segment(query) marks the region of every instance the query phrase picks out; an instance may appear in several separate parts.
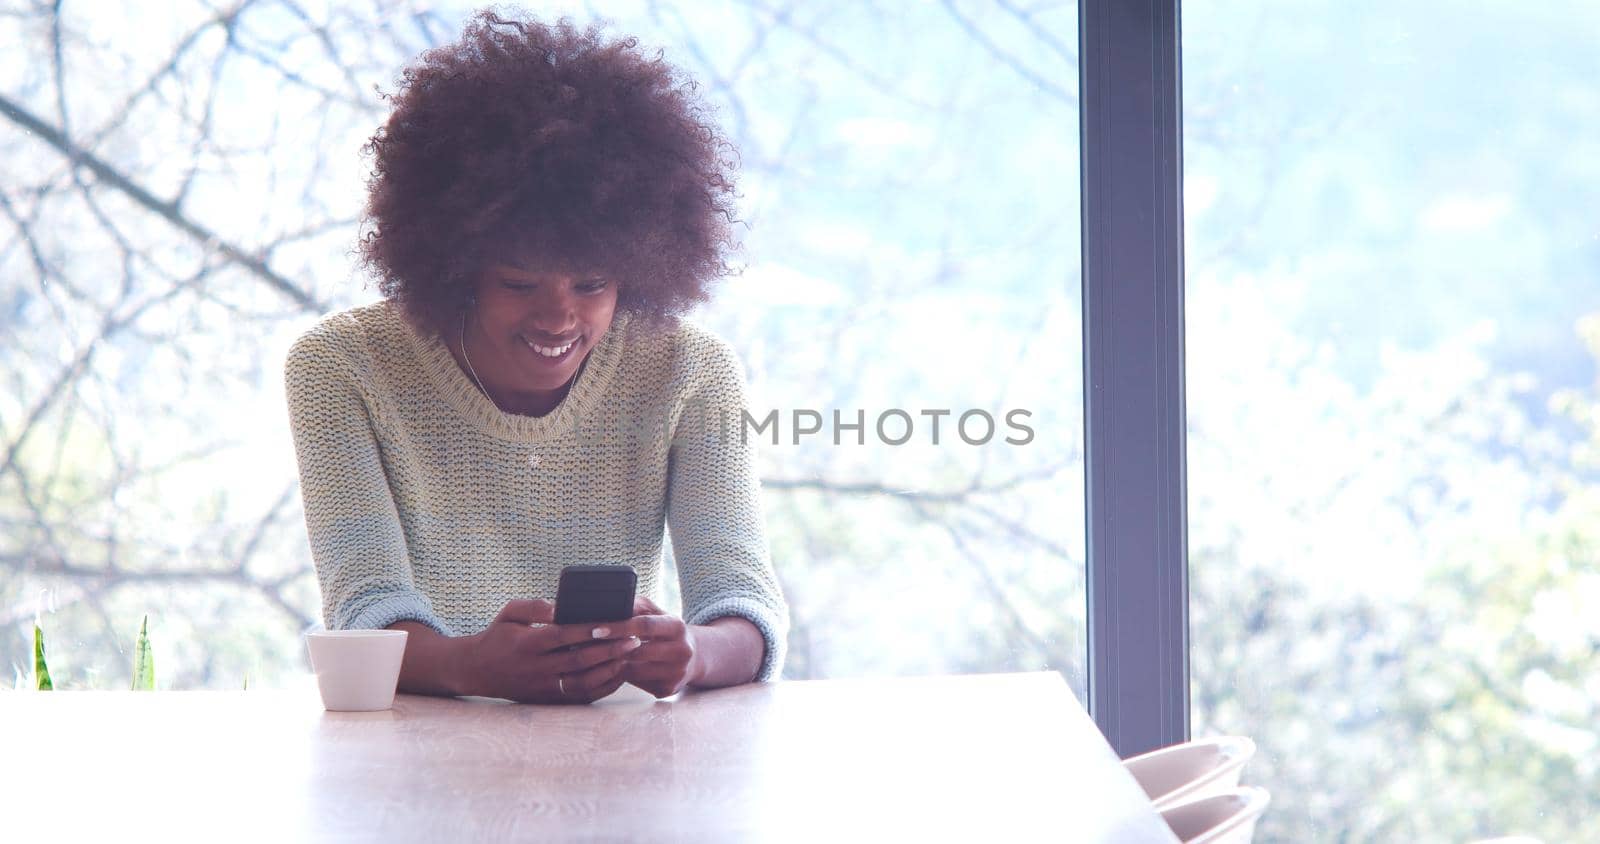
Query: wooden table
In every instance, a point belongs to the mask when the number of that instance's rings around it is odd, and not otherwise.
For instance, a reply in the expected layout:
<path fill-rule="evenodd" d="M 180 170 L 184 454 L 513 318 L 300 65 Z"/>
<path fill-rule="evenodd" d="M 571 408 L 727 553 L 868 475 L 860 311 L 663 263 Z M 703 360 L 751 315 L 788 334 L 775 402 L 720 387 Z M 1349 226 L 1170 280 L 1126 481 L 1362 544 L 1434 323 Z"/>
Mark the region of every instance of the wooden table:
<path fill-rule="evenodd" d="M 580 707 L 517 705 L 502 701 L 400 695 L 393 710 L 375 713 L 325 713 L 313 691 L 187 692 L 0 692 L 0 836 L 9 840 L 542 841 L 699 841 L 925 839 L 1175 842 L 1058 674 L 1033 673 L 873 680 L 794 681 L 732 688 L 656 701 L 639 692 Z"/>

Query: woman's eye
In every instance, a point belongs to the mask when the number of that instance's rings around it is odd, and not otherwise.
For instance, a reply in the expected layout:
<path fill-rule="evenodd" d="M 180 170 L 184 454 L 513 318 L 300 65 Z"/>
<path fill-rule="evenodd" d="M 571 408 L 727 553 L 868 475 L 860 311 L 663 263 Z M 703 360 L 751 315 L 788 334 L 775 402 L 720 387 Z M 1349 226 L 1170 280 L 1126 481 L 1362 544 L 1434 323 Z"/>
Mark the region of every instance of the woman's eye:
<path fill-rule="evenodd" d="M 578 291 L 586 293 L 596 293 L 605 289 L 609 283 L 603 279 L 592 279 L 578 284 Z"/>

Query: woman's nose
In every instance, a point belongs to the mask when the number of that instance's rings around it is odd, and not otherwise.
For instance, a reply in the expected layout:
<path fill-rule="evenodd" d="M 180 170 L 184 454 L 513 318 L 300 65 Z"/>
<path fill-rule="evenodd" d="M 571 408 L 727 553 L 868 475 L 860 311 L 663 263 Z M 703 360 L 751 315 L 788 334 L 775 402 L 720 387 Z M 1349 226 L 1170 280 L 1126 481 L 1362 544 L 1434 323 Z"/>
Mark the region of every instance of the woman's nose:
<path fill-rule="evenodd" d="M 563 291 L 554 291 L 540 298 L 534 310 L 532 321 L 535 327 L 549 335 L 562 335 L 574 327 L 577 321 L 576 316 L 575 299 L 570 293 Z"/>

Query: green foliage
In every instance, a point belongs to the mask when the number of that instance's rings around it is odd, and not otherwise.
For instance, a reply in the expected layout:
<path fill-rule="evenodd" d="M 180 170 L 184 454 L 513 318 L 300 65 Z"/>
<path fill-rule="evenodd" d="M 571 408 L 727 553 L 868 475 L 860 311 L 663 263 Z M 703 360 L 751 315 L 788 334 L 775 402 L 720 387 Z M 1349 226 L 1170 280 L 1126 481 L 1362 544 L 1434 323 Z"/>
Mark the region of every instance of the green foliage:
<path fill-rule="evenodd" d="M 155 684 L 153 657 L 147 634 L 147 616 L 142 620 L 135 653 L 133 672 L 132 690 L 154 690 Z"/>
<path fill-rule="evenodd" d="M 1348 389 L 1307 363 L 1299 384 L 1247 376 L 1250 397 L 1266 408 L 1305 408 L 1317 389 L 1339 400 L 1293 421 L 1293 439 L 1277 442 L 1264 430 L 1241 450 L 1233 421 L 1213 434 L 1202 416 L 1192 439 L 1191 559 L 1192 717 L 1196 734 L 1245 733 L 1262 749 L 1245 778 L 1272 790 L 1275 805 L 1259 828 L 1263 840 L 1462 840 L 1524 833 L 1551 840 L 1588 840 L 1600 779 L 1600 508 L 1600 387 L 1557 392 L 1549 404 L 1557 422 L 1539 421 L 1513 375 L 1483 366 L 1469 348 L 1417 368 L 1426 379 L 1399 378 L 1404 361 L 1394 355 L 1369 389 Z M 1581 326 L 1595 360 L 1600 362 L 1600 319 Z M 1577 436 L 1548 437 L 1562 423 Z"/>
<path fill-rule="evenodd" d="M 148 615 L 142 619 L 137 642 L 133 670 L 132 690 L 155 690 L 155 681 L 153 656 L 147 632 Z M 47 664 L 43 631 L 36 623 L 33 629 L 33 648 L 36 689 L 43 691 L 53 691 L 54 687 Z M 244 688 L 248 689 L 248 676 L 246 676 Z"/>
<path fill-rule="evenodd" d="M 53 685 L 46 662 L 43 634 L 39 626 L 34 624 L 34 660 L 36 683 L 36 688 L 41 691 L 48 691 L 53 690 Z"/>

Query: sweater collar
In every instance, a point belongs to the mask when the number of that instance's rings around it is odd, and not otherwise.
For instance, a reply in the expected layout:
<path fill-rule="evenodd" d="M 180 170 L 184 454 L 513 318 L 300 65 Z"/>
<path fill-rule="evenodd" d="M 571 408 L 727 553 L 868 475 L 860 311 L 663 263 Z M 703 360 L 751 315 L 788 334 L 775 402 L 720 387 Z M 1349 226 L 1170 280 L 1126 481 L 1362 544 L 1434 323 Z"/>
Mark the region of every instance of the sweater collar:
<path fill-rule="evenodd" d="M 591 418 L 619 367 L 630 321 L 628 313 L 618 311 L 603 338 L 591 351 L 565 398 L 548 414 L 537 417 L 506 413 L 493 403 L 469 378 L 437 335 L 420 331 L 404 319 L 400 319 L 429 380 L 442 398 L 472 424 L 489 435 L 520 442 L 537 442 L 555 438 L 576 429 L 583 418 Z"/>

